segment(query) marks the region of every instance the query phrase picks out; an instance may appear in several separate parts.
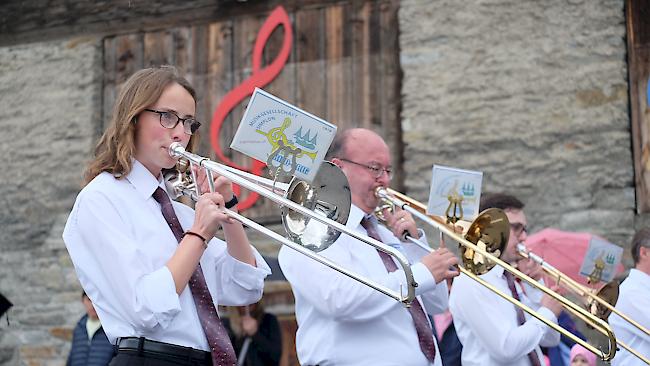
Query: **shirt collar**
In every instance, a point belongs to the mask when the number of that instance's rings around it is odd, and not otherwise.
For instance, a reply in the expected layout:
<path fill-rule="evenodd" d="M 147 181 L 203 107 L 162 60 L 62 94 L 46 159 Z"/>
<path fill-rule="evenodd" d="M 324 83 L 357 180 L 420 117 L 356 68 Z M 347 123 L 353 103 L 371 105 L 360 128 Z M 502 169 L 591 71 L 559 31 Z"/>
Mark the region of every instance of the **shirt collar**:
<path fill-rule="evenodd" d="M 158 187 L 165 189 L 163 182 L 152 175 L 150 171 L 141 163 L 133 158 L 132 169 L 126 177 L 127 180 L 134 186 L 136 190 L 143 198 L 148 199 Z"/>
<path fill-rule="evenodd" d="M 347 226 L 353 228 L 355 228 L 359 226 L 364 217 L 369 216 L 373 218 L 375 217 L 371 215 L 368 215 L 362 210 L 357 206 L 353 204 L 351 204 L 350 211 L 348 217 Z"/>
<path fill-rule="evenodd" d="M 502 266 L 498 265 L 495 265 L 491 270 L 486 273 L 486 274 L 495 278 L 502 278 L 504 275 L 505 270 Z"/>

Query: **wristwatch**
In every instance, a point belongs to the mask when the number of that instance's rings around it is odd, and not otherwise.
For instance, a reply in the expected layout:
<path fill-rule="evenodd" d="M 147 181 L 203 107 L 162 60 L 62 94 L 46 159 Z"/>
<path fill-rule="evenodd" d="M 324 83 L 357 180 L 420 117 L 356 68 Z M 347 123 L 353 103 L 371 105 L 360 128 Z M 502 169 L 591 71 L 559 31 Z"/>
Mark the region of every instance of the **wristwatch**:
<path fill-rule="evenodd" d="M 229 209 L 235 206 L 238 202 L 237 196 L 233 194 L 233 195 L 232 199 L 227 202 L 225 202 L 225 208 Z"/>

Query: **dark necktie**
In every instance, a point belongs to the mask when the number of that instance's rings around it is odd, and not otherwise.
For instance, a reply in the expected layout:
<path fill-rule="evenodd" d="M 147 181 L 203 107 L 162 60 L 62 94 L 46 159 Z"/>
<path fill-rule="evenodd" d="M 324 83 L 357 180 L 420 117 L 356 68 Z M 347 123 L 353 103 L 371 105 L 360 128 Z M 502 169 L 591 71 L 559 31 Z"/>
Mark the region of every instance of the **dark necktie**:
<path fill-rule="evenodd" d="M 516 289 L 513 275 L 509 271 L 504 271 L 504 275 L 507 281 L 510 290 L 512 295 L 516 300 L 520 301 L 520 297 Z M 527 355 L 530 361 L 532 366 L 540 366 L 540 361 L 534 349 Z M 517 320 L 519 325 L 523 325 L 525 322 L 525 318 L 523 310 L 519 307 L 515 306 L 517 316 Z"/>
<path fill-rule="evenodd" d="M 214 366 L 229 365 L 235 365 L 237 361 L 234 350 L 229 338 L 226 330 L 219 317 L 211 295 L 208 288 L 199 262 L 196 269 L 189 280 L 189 285 L 195 304 L 200 321 L 210 347 L 213 364 Z M 175 213 L 171 202 L 167 194 L 162 188 L 158 187 L 153 194 L 153 198 L 160 203 L 162 213 L 170 228 L 179 243 L 183 236 L 183 230 Z"/>
<path fill-rule="evenodd" d="M 416 298 L 408 309 L 412 317 L 416 330 L 421 350 L 430 362 L 434 362 L 435 356 L 436 354 L 432 330 L 427 320 L 427 317 L 420 304 L 417 298 Z M 374 239 L 381 242 L 381 240 L 376 230 L 373 222 L 369 219 L 364 217 L 360 224 L 366 229 L 369 236 Z M 379 250 L 377 250 L 388 272 L 394 272 L 398 267 L 389 255 Z"/>

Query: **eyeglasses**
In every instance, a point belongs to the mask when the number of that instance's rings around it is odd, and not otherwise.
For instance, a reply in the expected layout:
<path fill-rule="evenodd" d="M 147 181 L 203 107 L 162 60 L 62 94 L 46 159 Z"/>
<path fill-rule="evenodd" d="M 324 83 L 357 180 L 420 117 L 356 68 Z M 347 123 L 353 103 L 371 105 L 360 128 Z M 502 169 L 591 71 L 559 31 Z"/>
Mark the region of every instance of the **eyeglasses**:
<path fill-rule="evenodd" d="M 166 128 L 171 129 L 175 128 L 179 122 L 183 122 L 184 131 L 186 134 L 191 135 L 195 133 L 202 124 L 192 117 L 185 118 L 181 118 L 173 112 L 169 111 L 161 111 L 150 109 L 143 109 L 146 111 L 159 114 L 159 119 L 161 126 Z"/>
<path fill-rule="evenodd" d="M 365 168 L 369 170 L 373 176 L 377 179 L 381 177 L 384 171 L 385 172 L 390 180 L 393 176 L 393 172 L 391 167 L 389 167 L 385 168 L 380 165 L 375 164 L 371 165 L 367 165 L 356 162 L 346 159 L 342 158 L 339 158 L 339 160 L 351 163 Z"/>
<path fill-rule="evenodd" d="M 517 236 L 521 235 L 524 232 L 528 233 L 528 229 L 527 226 L 521 223 L 510 223 L 510 227 L 514 234 Z"/>

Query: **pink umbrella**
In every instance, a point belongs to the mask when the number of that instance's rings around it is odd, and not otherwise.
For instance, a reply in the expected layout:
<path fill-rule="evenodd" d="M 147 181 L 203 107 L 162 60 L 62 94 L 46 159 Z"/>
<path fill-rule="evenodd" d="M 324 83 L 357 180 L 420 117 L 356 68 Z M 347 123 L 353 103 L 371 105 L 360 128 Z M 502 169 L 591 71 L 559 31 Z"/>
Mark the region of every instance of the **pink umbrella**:
<path fill-rule="evenodd" d="M 557 230 L 558 229 L 547 228 L 533 234 L 529 235 L 525 243 L 528 250 L 538 255 L 554 267 L 577 282 L 592 288 L 599 288 L 603 284 L 595 284 L 591 285 L 587 283 L 588 278 L 579 274 L 580 269 L 592 238 L 597 236 L 591 233 L 569 232 Z M 555 283 L 557 279 L 545 274 L 544 277 L 546 284 L 550 285 Z M 624 271 L 624 265 L 619 264 L 616 271 L 618 275 Z"/>

